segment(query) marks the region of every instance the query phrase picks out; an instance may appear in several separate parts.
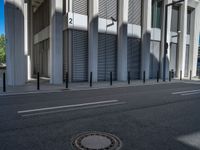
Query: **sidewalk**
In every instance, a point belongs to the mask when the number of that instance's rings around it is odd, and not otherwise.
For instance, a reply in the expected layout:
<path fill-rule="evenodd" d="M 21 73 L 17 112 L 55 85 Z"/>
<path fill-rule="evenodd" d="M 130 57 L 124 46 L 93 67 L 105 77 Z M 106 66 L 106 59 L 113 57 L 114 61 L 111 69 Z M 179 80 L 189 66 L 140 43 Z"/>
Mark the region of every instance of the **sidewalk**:
<path fill-rule="evenodd" d="M 161 79 L 158 84 L 157 82 L 154 78 L 154 80 L 146 80 L 145 85 L 142 80 L 137 80 L 131 81 L 130 85 L 129 86 L 128 82 L 113 81 L 113 85 L 111 86 L 109 81 L 99 82 L 93 83 L 92 87 L 91 88 L 88 82 L 74 83 L 69 83 L 69 88 L 67 89 L 65 88 L 65 84 L 59 85 L 53 85 L 49 83 L 49 80 L 41 80 L 40 83 L 40 90 L 37 90 L 37 84 L 36 80 L 32 80 L 27 83 L 26 85 L 22 86 L 13 87 L 9 86 L 6 87 L 6 91 L 7 92 L 3 93 L 3 89 L 4 88 L 0 87 L 0 96 L 11 95 L 19 95 L 39 93 L 44 93 L 61 92 L 69 90 L 71 91 L 88 90 L 96 89 L 115 88 L 123 87 L 138 86 L 152 85 L 161 84 L 167 84 L 184 82 L 193 83 L 199 83 L 200 85 L 200 80 L 197 81 L 197 79 L 192 81 L 187 80 L 183 80 L 181 81 L 177 79 L 173 79 L 170 83 L 169 81 L 163 82 Z"/>

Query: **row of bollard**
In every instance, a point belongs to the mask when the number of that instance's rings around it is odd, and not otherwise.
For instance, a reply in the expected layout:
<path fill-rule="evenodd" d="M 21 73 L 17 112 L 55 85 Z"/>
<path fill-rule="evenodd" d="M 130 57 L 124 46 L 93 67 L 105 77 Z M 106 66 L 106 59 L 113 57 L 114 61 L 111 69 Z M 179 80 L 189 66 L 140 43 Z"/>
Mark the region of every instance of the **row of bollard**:
<path fill-rule="evenodd" d="M 6 92 L 6 73 L 3 73 L 3 92 Z M 68 72 L 66 72 L 65 87 L 67 90 L 69 87 L 69 77 Z M 40 90 L 40 74 L 38 71 L 37 76 L 37 90 Z M 90 73 L 89 86 L 92 87 L 93 85 L 93 74 L 91 71 Z M 174 79 L 174 73 L 173 71 L 169 71 L 169 81 L 170 83 L 173 77 Z M 131 72 L 128 72 L 127 78 L 128 84 L 129 86 L 131 83 Z M 110 72 L 110 86 L 114 85 L 113 84 L 113 72 Z M 143 75 L 143 82 L 145 85 L 146 81 L 146 73 L 144 70 Z M 161 81 L 160 80 L 160 74 L 158 70 L 157 75 L 157 82 Z M 189 79 L 192 80 L 192 71 L 190 71 Z M 182 80 L 182 71 L 180 71 L 180 80 Z M 200 78 L 200 69 L 198 72 L 199 80 Z"/>

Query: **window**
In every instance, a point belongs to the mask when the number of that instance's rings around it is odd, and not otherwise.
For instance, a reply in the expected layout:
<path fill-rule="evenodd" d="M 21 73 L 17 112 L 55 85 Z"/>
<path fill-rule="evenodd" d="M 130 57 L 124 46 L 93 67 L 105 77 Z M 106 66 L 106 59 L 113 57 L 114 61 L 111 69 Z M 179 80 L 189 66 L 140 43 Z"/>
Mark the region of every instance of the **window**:
<path fill-rule="evenodd" d="M 179 7 L 173 6 L 172 11 L 172 15 L 173 17 L 171 19 L 171 31 L 176 32 L 180 31 L 179 30 Z"/>
<path fill-rule="evenodd" d="M 163 1 L 161 0 L 153 0 L 152 3 L 152 27 L 155 28 L 161 28 L 161 23 L 162 25 L 161 21 L 162 23 L 162 11 Z"/>

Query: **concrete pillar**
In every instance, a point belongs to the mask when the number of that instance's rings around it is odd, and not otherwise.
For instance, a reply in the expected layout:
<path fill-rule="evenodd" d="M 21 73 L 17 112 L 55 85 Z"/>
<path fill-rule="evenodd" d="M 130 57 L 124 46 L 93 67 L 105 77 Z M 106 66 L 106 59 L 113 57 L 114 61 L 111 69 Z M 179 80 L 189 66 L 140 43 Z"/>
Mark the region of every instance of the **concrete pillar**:
<path fill-rule="evenodd" d="M 186 51 L 186 47 L 187 31 L 187 8 L 188 0 L 185 0 L 182 5 L 180 9 L 180 30 L 181 32 L 179 36 L 179 40 L 178 43 L 179 41 L 178 55 L 177 74 L 179 78 L 180 76 L 180 71 L 182 71 L 182 77 L 184 77 L 185 71 L 185 67 Z"/>
<path fill-rule="evenodd" d="M 169 77 L 170 57 L 170 50 L 171 34 L 171 28 L 172 6 L 171 6 L 169 7 L 168 7 L 167 24 L 167 40 L 168 46 L 166 58 L 165 77 L 166 79 Z M 172 0 L 167 0 L 163 1 L 164 5 L 163 6 L 163 10 L 162 25 L 163 25 L 162 27 L 161 44 L 161 57 L 160 61 L 161 59 L 160 66 L 160 77 L 163 78 L 163 77 L 164 69 L 163 71 L 164 63 L 164 56 L 165 46 L 164 48 L 165 43 L 164 38 L 165 40 L 165 25 L 164 27 L 165 23 L 165 16 L 166 18 L 165 10 L 165 6 L 168 4 L 172 3 Z"/>
<path fill-rule="evenodd" d="M 50 8 L 50 53 L 51 71 L 51 78 L 50 82 L 53 84 L 62 84 L 63 82 L 63 0 L 50 0 L 51 7 Z"/>
<path fill-rule="evenodd" d="M 24 85 L 26 83 L 27 79 L 27 59 L 25 55 L 24 40 L 24 0 L 4 0 L 5 10 L 5 24 L 6 44 L 6 57 L 7 63 L 7 76 L 8 84 L 14 86 L 20 85 Z"/>
<path fill-rule="evenodd" d="M 118 14 L 118 50 L 117 72 L 117 77 L 119 81 L 126 81 L 127 79 L 127 33 L 128 15 L 128 7 L 129 1 L 127 0 L 118 0 L 119 7 Z"/>
<path fill-rule="evenodd" d="M 98 45 L 98 12 L 99 0 L 89 0 L 89 15 L 88 26 L 88 42 L 89 46 L 88 67 L 89 76 L 91 71 L 93 74 L 93 82 L 97 82 L 98 78 Z M 90 78 L 90 76 L 87 77 Z"/>
<path fill-rule="evenodd" d="M 197 75 L 196 72 L 197 74 L 197 68 L 198 54 L 199 40 L 200 24 L 199 15 L 200 17 L 200 4 L 198 4 L 195 9 L 196 10 L 193 10 L 191 18 L 191 25 L 190 32 L 191 30 L 190 39 L 190 45 L 189 62 L 189 73 L 190 71 L 191 69 L 192 71 L 192 75 L 193 77 Z"/>
<path fill-rule="evenodd" d="M 151 33 L 151 17 L 152 19 L 151 15 L 152 9 L 151 10 L 152 4 L 152 0 L 143 0 L 143 8 L 142 13 L 143 11 L 143 16 L 142 21 L 143 19 L 142 30 L 142 51 L 141 56 L 142 54 L 141 59 L 141 77 L 142 79 L 143 71 L 147 72 L 146 73 L 146 79 L 149 79 L 149 75 L 150 71 L 149 72 L 150 60 L 150 49 Z"/>
<path fill-rule="evenodd" d="M 29 0 L 28 3 L 28 58 L 29 56 L 28 61 L 28 78 L 30 79 L 33 73 L 33 13 L 32 0 Z"/>

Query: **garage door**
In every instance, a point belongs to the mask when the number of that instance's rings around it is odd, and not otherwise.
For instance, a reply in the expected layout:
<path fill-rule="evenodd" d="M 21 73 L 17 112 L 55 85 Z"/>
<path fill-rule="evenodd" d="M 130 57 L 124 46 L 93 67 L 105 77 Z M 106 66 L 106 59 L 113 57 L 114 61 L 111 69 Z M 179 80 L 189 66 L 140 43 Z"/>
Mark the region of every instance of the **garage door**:
<path fill-rule="evenodd" d="M 73 41 L 72 39 L 72 81 L 74 82 L 87 81 L 88 79 L 88 33 L 86 31 L 82 31 L 74 30 L 72 32 Z"/>
<path fill-rule="evenodd" d="M 98 80 L 101 81 L 105 81 L 110 79 L 110 72 L 113 72 L 113 80 L 116 80 L 117 78 L 117 36 L 115 35 L 101 34 L 100 32 L 99 36 L 98 49 Z"/>
<path fill-rule="evenodd" d="M 136 38 L 128 38 L 128 58 L 127 56 L 128 62 L 127 61 L 128 67 L 128 71 L 130 71 L 131 76 L 131 80 L 140 79 L 141 69 L 141 40 Z"/>
<path fill-rule="evenodd" d="M 157 72 L 159 71 L 160 67 L 159 68 L 160 64 L 160 42 L 156 41 L 151 41 L 150 56 L 150 79 L 155 79 L 157 76 Z"/>

